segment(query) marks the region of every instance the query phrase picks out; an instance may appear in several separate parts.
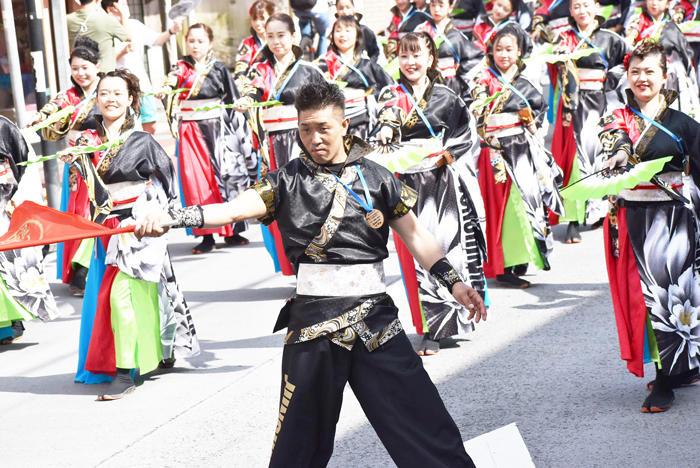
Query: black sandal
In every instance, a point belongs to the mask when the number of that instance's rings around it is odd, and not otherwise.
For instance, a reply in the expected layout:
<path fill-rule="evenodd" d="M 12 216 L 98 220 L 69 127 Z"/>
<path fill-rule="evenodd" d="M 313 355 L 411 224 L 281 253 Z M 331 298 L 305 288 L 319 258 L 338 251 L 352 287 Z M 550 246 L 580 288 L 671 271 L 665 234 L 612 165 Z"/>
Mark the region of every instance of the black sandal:
<path fill-rule="evenodd" d="M 117 368 L 116 375 L 114 379 L 108 388 L 106 393 L 97 397 L 97 401 L 111 401 L 121 399 L 137 390 L 135 384 L 130 374 L 131 369 L 125 369 Z"/>
<path fill-rule="evenodd" d="M 675 376 L 671 376 L 666 379 L 668 379 L 670 388 L 674 389 L 691 386 L 700 381 L 700 374 L 697 368 L 695 368 Z M 646 386 L 648 390 L 653 390 L 657 380 L 652 380 Z"/>
<path fill-rule="evenodd" d="M 579 222 L 570 222 L 567 229 L 566 242 L 567 244 L 578 243 L 582 242 L 579 230 Z"/>
<path fill-rule="evenodd" d="M 14 321 L 11 326 L 13 333 L 13 335 L 0 340 L 0 345 L 8 345 L 22 338 L 25 328 L 22 321 Z"/>
<path fill-rule="evenodd" d="M 527 281 L 520 278 L 513 273 L 512 268 L 504 268 L 504 275 L 497 275 L 496 279 L 499 285 L 500 286 L 512 288 L 523 289 L 530 287 L 531 283 Z"/>
<path fill-rule="evenodd" d="M 224 241 L 227 245 L 236 246 L 247 245 L 251 242 L 248 239 L 238 234 L 234 234 L 233 236 L 225 237 L 224 236 Z"/>
<path fill-rule="evenodd" d="M 192 254 L 202 254 L 210 252 L 216 250 L 215 242 L 213 235 L 209 234 L 210 235 L 204 235 L 202 242 L 192 249 Z"/>
<path fill-rule="evenodd" d="M 86 279 L 89 269 L 81 265 L 77 265 L 75 269 L 74 275 L 69 286 L 69 291 L 75 295 L 75 296 L 82 297 L 84 296 L 86 284 Z"/>

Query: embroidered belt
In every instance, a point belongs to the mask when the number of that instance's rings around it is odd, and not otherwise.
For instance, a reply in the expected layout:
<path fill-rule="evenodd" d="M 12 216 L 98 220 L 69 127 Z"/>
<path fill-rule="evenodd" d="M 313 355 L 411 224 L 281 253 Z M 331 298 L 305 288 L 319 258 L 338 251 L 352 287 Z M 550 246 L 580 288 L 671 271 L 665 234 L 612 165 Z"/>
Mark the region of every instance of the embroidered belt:
<path fill-rule="evenodd" d="M 522 134 L 524 130 L 519 113 L 515 112 L 509 112 L 507 113 L 503 113 L 493 114 L 488 117 L 488 124 L 485 130 L 486 136 L 504 137 Z"/>
<path fill-rule="evenodd" d="M 565 18 L 559 18 L 551 20 L 548 23 L 549 28 L 553 31 L 557 31 L 557 32 L 563 28 L 569 26 L 568 17 L 563 17 Z"/>
<path fill-rule="evenodd" d="M 105 184 L 108 190 L 112 199 L 113 206 L 121 210 L 133 207 L 136 201 L 145 191 L 148 186 L 152 185 L 152 181 L 139 181 L 135 182 L 129 181 L 110 184 Z"/>
<path fill-rule="evenodd" d="M 196 121 L 220 118 L 222 114 L 222 108 L 203 111 L 194 111 L 194 109 L 202 107 L 220 105 L 222 101 L 218 98 L 210 98 L 212 99 L 188 100 L 184 100 L 180 102 L 180 106 L 179 113 L 183 121 Z"/>
<path fill-rule="evenodd" d="M 282 105 L 284 106 L 279 106 L 264 108 L 262 112 L 263 116 L 263 120 L 265 127 L 268 132 L 274 132 L 288 130 L 298 128 L 298 114 L 296 108 L 292 105 Z"/>
<path fill-rule="evenodd" d="M 579 89 L 584 90 L 603 90 L 606 74 L 604 70 L 599 69 L 579 68 L 578 71 L 578 75 L 580 83 L 579 85 Z"/>
<path fill-rule="evenodd" d="M 688 42 L 700 42 L 700 27 L 696 26 L 695 26 L 690 29 L 683 32 L 683 33 L 686 38 Z"/>
<path fill-rule="evenodd" d="M 361 296 L 386 293 L 385 275 L 382 262 L 370 264 L 336 265 L 332 264 L 300 264 L 297 276 L 297 295 L 331 297 L 354 296 Z"/>
<path fill-rule="evenodd" d="M 623 189 L 617 197 L 627 201 L 646 202 L 654 202 L 671 201 L 672 199 L 664 192 L 655 185 L 647 182 L 642 182 L 632 189 Z M 669 172 L 656 175 L 663 181 L 675 189 L 683 188 L 683 172 Z"/>
<path fill-rule="evenodd" d="M 452 21 L 454 25 L 455 28 L 462 32 L 466 31 L 470 32 L 473 30 L 474 24 L 474 20 L 466 19 L 453 19 Z"/>
<path fill-rule="evenodd" d="M 456 66 L 454 57 L 443 57 L 438 59 L 438 67 L 440 70 L 442 75 L 444 79 L 452 78 L 456 76 L 456 72 L 457 66 Z"/>
<path fill-rule="evenodd" d="M 366 98 L 366 94 L 364 89 L 352 88 L 346 87 L 343 91 L 345 96 L 346 112 L 346 117 L 352 117 L 364 113 L 367 107 Z"/>

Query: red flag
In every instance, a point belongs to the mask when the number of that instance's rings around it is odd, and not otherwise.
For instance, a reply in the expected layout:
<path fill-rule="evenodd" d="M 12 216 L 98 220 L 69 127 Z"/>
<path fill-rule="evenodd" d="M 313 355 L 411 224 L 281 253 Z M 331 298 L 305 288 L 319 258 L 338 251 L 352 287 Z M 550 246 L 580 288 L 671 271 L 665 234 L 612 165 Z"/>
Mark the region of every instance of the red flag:
<path fill-rule="evenodd" d="M 114 229 L 110 229 L 74 214 L 64 213 L 30 201 L 25 201 L 14 210 L 8 231 L 5 235 L 0 237 L 0 251 L 11 250 L 75 240 L 119 234 L 134 231 L 135 225 Z"/>

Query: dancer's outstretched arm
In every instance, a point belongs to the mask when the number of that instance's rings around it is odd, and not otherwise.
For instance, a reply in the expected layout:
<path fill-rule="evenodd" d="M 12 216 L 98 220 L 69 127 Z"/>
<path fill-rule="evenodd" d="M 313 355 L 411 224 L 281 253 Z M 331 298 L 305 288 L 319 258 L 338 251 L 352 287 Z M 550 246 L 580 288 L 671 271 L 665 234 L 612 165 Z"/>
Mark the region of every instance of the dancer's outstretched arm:
<path fill-rule="evenodd" d="M 265 204 L 259 194 L 253 190 L 246 190 L 232 201 L 225 203 L 206 205 L 201 207 L 204 220 L 204 229 L 214 228 L 238 222 L 246 219 L 263 217 L 267 211 Z M 134 232 L 139 239 L 145 236 L 152 237 L 159 237 L 168 231 L 169 228 L 161 226 L 161 223 L 172 221 L 173 217 L 167 212 L 154 212 L 145 217 Z"/>
<path fill-rule="evenodd" d="M 445 258 L 445 254 L 434 236 L 420 222 L 412 211 L 401 217 L 390 221 L 390 225 L 398 234 L 413 256 L 423 268 L 436 276 L 451 268 Z M 481 320 L 486 320 L 487 312 L 483 300 L 475 290 L 460 280 L 449 285 L 453 297 L 461 304 L 470 310 L 469 321 L 474 317 L 477 323 Z M 453 278 L 458 276 L 452 269 Z"/>

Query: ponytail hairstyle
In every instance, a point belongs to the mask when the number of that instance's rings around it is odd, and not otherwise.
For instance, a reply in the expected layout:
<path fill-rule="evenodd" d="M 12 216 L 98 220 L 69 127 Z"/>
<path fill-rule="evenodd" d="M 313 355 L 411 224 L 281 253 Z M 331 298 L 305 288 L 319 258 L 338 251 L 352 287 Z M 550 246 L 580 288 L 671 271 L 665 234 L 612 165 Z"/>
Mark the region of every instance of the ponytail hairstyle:
<path fill-rule="evenodd" d="M 96 65 L 100 62 L 100 55 L 98 43 L 91 38 L 81 35 L 76 39 L 73 50 L 71 52 L 69 59 L 69 64 L 71 64 L 73 58 L 77 57 L 90 62 Z"/>
<path fill-rule="evenodd" d="M 105 74 L 100 81 L 97 88 L 97 92 L 99 95 L 99 90 L 102 83 L 108 78 L 121 78 L 126 84 L 128 93 L 132 98 L 131 107 L 137 116 L 140 115 L 140 96 L 141 92 L 138 77 L 123 68 L 120 68 L 113 71 L 111 71 Z"/>

